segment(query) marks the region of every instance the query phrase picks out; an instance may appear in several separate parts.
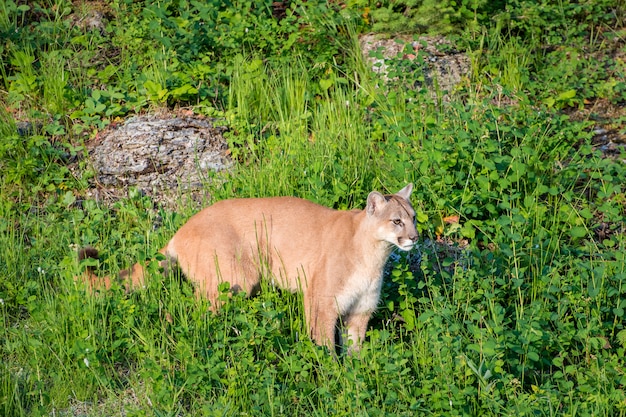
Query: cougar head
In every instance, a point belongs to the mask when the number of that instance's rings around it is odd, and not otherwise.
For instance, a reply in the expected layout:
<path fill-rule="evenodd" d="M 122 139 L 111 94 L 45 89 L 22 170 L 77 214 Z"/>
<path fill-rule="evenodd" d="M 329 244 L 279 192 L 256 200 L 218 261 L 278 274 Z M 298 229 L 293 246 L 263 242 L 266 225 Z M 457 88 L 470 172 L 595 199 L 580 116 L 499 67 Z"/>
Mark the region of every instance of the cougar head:
<path fill-rule="evenodd" d="M 395 246 L 404 251 L 410 251 L 418 240 L 418 234 L 415 225 L 415 212 L 410 202 L 410 197 L 413 188 L 413 184 L 409 184 L 395 194 L 389 195 L 384 195 L 378 192 L 374 191 L 370 193 L 367 200 L 366 213 L 371 219 L 375 219 L 377 225 L 376 236 L 379 240 L 387 242 Z"/>

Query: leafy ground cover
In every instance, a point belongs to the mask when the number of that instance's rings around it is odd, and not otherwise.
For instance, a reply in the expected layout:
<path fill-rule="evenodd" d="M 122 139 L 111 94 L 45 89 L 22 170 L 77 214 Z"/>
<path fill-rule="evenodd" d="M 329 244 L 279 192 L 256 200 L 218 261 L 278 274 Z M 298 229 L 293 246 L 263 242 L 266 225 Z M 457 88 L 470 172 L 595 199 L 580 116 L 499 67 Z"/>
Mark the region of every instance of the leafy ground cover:
<path fill-rule="evenodd" d="M 553 415 L 626 416 L 625 370 L 626 328 L 625 154 L 626 88 L 624 5 L 619 1 L 407 2 L 237 2 L 139 1 L 85 2 L 59 0 L 33 3 L 7 1 L 0 5 L 0 170 L 0 414 L 7 415 Z M 360 207 L 371 189 L 393 191 L 412 180 L 421 246 L 412 254 L 394 257 L 388 268 L 381 304 L 360 356 L 334 358 L 305 337 L 299 297 L 268 288 L 255 298 L 236 297 L 214 315 L 185 282 L 159 275 L 155 261 L 153 279 L 145 289 L 128 295 L 120 288 L 92 297 L 72 280 L 81 268 L 75 257 L 75 247 L 91 244 L 103 251 L 99 269 L 113 274 L 138 259 L 150 259 L 195 209 L 182 203 L 177 211 L 166 210 L 132 189 L 128 198 L 107 206 L 83 197 L 92 174 L 82 155 L 84 141 L 131 114 L 181 107 L 225 121 L 237 168 L 206 184 L 206 204 L 221 198 L 296 194 L 336 208 Z M 357 35 L 368 30 L 429 29 L 445 33 L 472 58 L 472 70 L 453 91 L 437 91 L 424 83 L 422 55 L 412 47 L 387 63 L 386 81 L 369 69 L 359 51 Z M 69 162 L 83 165 L 80 175 L 68 168 Z"/>

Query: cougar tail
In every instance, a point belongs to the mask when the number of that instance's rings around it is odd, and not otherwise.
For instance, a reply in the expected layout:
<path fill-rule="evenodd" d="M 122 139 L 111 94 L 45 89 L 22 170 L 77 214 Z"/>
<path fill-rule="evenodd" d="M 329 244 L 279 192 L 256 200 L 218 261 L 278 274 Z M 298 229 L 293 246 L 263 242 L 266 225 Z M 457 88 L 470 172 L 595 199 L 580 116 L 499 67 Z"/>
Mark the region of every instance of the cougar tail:
<path fill-rule="evenodd" d="M 75 281 L 81 280 L 89 290 L 94 291 L 108 289 L 111 287 L 111 279 L 108 277 L 99 278 L 95 273 L 96 269 L 93 265 L 87 265 L 83 273 L 75 278 Z M 78 252 L 78 258 L 79 262 L 88 259 L 99 259 L 98 252 L 94 247 L 83 247 Z"/>
<path fill-rule="evenodd" d="M 109 276 L 101 277 L 97 276 L 95 272 L 96 268 L 91 265 L 87 265 L 85 271 L 79 276 L 74 280 L 82 280 L 86 287 L 93 292 L 111 289 L 112 283 L 116 280 L 122 284 L 127 291 L 144 286 L 144 267 L 136 262 L 131 268 L 121 271 L 116 279 Z M 87 259 L 98 259 L 98 251 L 92 247 L 83 247 L 78 252 L 78 260 L 81 261 Z"/>

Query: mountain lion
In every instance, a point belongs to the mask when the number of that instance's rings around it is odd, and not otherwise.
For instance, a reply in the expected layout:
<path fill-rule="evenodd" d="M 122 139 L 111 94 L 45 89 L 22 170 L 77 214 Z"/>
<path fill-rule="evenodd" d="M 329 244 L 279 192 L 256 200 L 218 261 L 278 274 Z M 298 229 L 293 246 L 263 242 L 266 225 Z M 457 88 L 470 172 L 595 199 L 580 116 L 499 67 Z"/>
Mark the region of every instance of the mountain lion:
<path fill-rule="evenodd" d="M 213 310 L 218 307 L 218 283 L 228 281 L 232 291 L 244 291 L 250 295 L 258 291 L 261 278 L 266 278 L 283 289 L 303 292 L 305 318 L 311 337 L 319 344 L 334 348 L 336 328 L 340 319 L 347 329 L 343 336 L 352 342 L 348 351 L 357 350 L 364 339 L 368 322 L 379 301 L 381 289 L 383 267 L 394 246 L 404 251 L 412 249 L 418 237 L 415 225 L 415 213 L 409 200 L 414 185 L 409 184 L 396 194 L 384 195 L 376 191 L 369 193 L 365 210 L 337 211 L 296 197 L 233 199 L 220 201 L 194 215 L 179 230 L 160 252 L 165 255 L 167 264 L 176 263 L 187 279 L 194 284 L 199 295 L 207 297 Z M 143 284 L 143 265 L 137 264 L 120 274 L 120 279 L 132 288 Z M 91 289 L 110 288 L 111 279 L 99 279 L 89 270 L 83 275 Z M 88 248 L 81 251 L 80 258 L 97 256 L 95 250 Z"/>

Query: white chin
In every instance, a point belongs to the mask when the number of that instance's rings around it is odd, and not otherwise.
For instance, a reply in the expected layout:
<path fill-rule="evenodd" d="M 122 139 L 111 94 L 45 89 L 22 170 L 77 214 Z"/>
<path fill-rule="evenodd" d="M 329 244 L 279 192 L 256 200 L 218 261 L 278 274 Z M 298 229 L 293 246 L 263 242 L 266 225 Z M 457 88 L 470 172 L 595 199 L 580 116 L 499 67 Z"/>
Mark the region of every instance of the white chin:
<path fill-rule="evenodd" d="M 411 244 L 406 245 L 398 246 L 399 249 L 403 251 L 409 251 L 414 248 L 414 244 L 411 243 Z"/>

